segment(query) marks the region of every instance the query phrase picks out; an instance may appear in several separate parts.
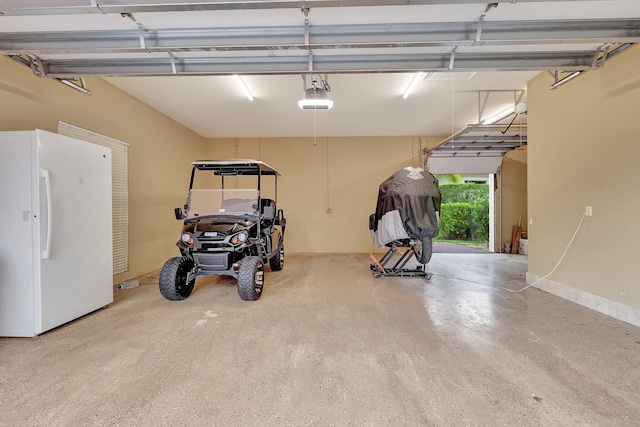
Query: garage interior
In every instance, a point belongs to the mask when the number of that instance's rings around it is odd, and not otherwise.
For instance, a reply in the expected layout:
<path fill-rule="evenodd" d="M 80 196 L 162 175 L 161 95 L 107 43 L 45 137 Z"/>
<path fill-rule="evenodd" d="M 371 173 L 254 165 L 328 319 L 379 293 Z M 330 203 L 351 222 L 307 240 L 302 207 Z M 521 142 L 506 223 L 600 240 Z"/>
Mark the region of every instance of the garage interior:
<path fill-rule="evenodd" d="M 640 6 L 636 1 L 527 1 L 488 3 L 470 0 L 455 1 L 129 1 L 37 0 L 0 3 L 0 130 L 58 130 L 61 121 L 128 143 L 128 252 L 126 272 L 114 275 L 114 285 L 137 278 L 140 288 L 114 290 L 114 304 L 33 339 L 0 338 L 1 425 L 543 425 L 639 425 L 640 288 L 634 274 L 638 233 L 633 223 L 640 212 L 637 138 L 634 124 L 640 96 L 639 52 Z M 497 252 L 521 214 L 529 237 L 528 256 L 504 254 L 435 254 L 428 266 L 432 279 L 371 277 L 368 253 L 374 251 L 366 221 L 375 206 L 378 185 L 393 172 L 407 166 L 474 168 L 487 155 L 472 146 L 470 159 L 453 140 L 485 125 L 497 113 L 526 101 L 526 114 L 508 114 L 492 123 L 514 132 L 515 144 L 497 154 L 496 180 L 500 185 L 493 250 Z M 182 302 L 166 302 L 157 291 L 157 270 L 173 255 L 181 227 L 172 210 L 183 203 L 193 159 L 256 158 L 280 170 L 279 203 L 288 218 L 285 270 L 266 274 L 265 295 L 252 304 L 239 300 L 231 278 L 199 278 L 193 296 Z M 314 79 L 328 82 L 333 109 L 305 111 L 296 104 Z M 250 101 L 232 75 L 238 74 L 255 99 Z M 402 95 L 418 73 L 423 73 L 406 100 Z"/>

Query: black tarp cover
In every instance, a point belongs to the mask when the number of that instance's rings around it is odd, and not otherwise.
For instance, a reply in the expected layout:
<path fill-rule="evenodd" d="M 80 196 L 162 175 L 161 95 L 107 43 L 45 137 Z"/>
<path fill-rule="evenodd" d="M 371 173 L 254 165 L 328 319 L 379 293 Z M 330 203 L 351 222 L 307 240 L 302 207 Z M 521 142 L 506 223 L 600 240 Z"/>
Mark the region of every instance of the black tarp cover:
<path fill-rule="evenodd" d="M 379 227 L 389 226 L 389 222 L 382 219 L 385 215 L 397 210 L 404 229 L 409 238 L 421 238 L 427 236 L 433 238 L 438 234 L 438 215 L 440 210 L 441 198 L 437 179 L 430 173 L 420 168 L 413 168 L 409 167 L 396 172 L 379 186 L 379 192 L 375 214 L 370 219 L 370 228 L 375 234 Z M 377 242 L 383 245 L 389 243 L 390 236 Z M 380 234 L 389 235 L 399 234 L 392 231 Z"/>

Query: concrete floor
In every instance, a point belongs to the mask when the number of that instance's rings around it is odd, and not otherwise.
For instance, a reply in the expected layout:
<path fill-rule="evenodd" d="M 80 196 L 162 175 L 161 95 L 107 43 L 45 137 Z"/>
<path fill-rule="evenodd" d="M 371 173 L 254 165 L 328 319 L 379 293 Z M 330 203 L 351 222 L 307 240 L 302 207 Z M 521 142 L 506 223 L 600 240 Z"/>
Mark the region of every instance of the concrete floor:
<path fill-rule="evenodd" d="M 483 254 L 435 254 L 428 269 L 435 274 L 430 281 L 414 278 L 372 278 L 367 254 L 333 255 L 289 255 L 283 272 L 267 272 L 265 293 L 258 302 L 240 301 L 232 278 L 200 277 L 191 298 L 178 303 L 163 300 L 154 284 L 115 292 L 115 302 L 109 307 L 33 339 L 0 339 L 0 425 L 5 426 L 226 426 L 403 426 L 640 425 L 640 329 L 532 288 L 518 295 L 487 286 L 523 287 L 527 258 L 517 255 Z M 148 275 L 142 281 L 156 281 L 158 276 Z"/>

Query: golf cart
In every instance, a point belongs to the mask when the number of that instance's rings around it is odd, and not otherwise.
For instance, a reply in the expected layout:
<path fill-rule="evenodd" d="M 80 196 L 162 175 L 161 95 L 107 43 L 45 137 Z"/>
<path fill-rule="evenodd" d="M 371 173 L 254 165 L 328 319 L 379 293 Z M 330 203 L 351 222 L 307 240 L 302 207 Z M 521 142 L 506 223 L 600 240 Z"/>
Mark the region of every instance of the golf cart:
<path fill-rule="evenodd" d="M 277 179 L 280 175 L 274 168 L 260 161 L 248 159 L 196 161 L 193 165 L 188 195 L 184 207 L 175 209 L 175 218 L 184 222 L 181 237 L 177 244 L 182 256 L 170 258 L 164 265 L 160 273 L 159 284 L 160 293 L 168 300 L 182 300 L 190 296 L 198 275 L 227 275 L 237 279 L 237 290 L 241 299 L 250 301 L 260 299 L 264 282 L 264 264 L 268 263 L 272 271 L 282 270 L 284 263 L 284 251 L 283 238 L 286 221 L 282 209 L 276 209 L 277 193 Z M 271 199 L 264 197 L 262 189 L 263 177 L 272 177 L 274 185 Z"/>

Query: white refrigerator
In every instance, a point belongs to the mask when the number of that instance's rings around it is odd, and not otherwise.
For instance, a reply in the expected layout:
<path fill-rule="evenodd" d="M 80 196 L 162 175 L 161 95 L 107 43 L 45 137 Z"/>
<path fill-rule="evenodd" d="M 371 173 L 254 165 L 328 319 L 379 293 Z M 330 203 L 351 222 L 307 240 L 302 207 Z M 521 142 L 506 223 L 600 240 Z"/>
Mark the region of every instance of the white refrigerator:
<path fill-rule="evenodd" d="M 0 132 L 0 337 L 32 337 L 75 319 L 113 302 L 111 163 L 111 149 L 72 138 L 39 130 L 34 131 Z"/>

